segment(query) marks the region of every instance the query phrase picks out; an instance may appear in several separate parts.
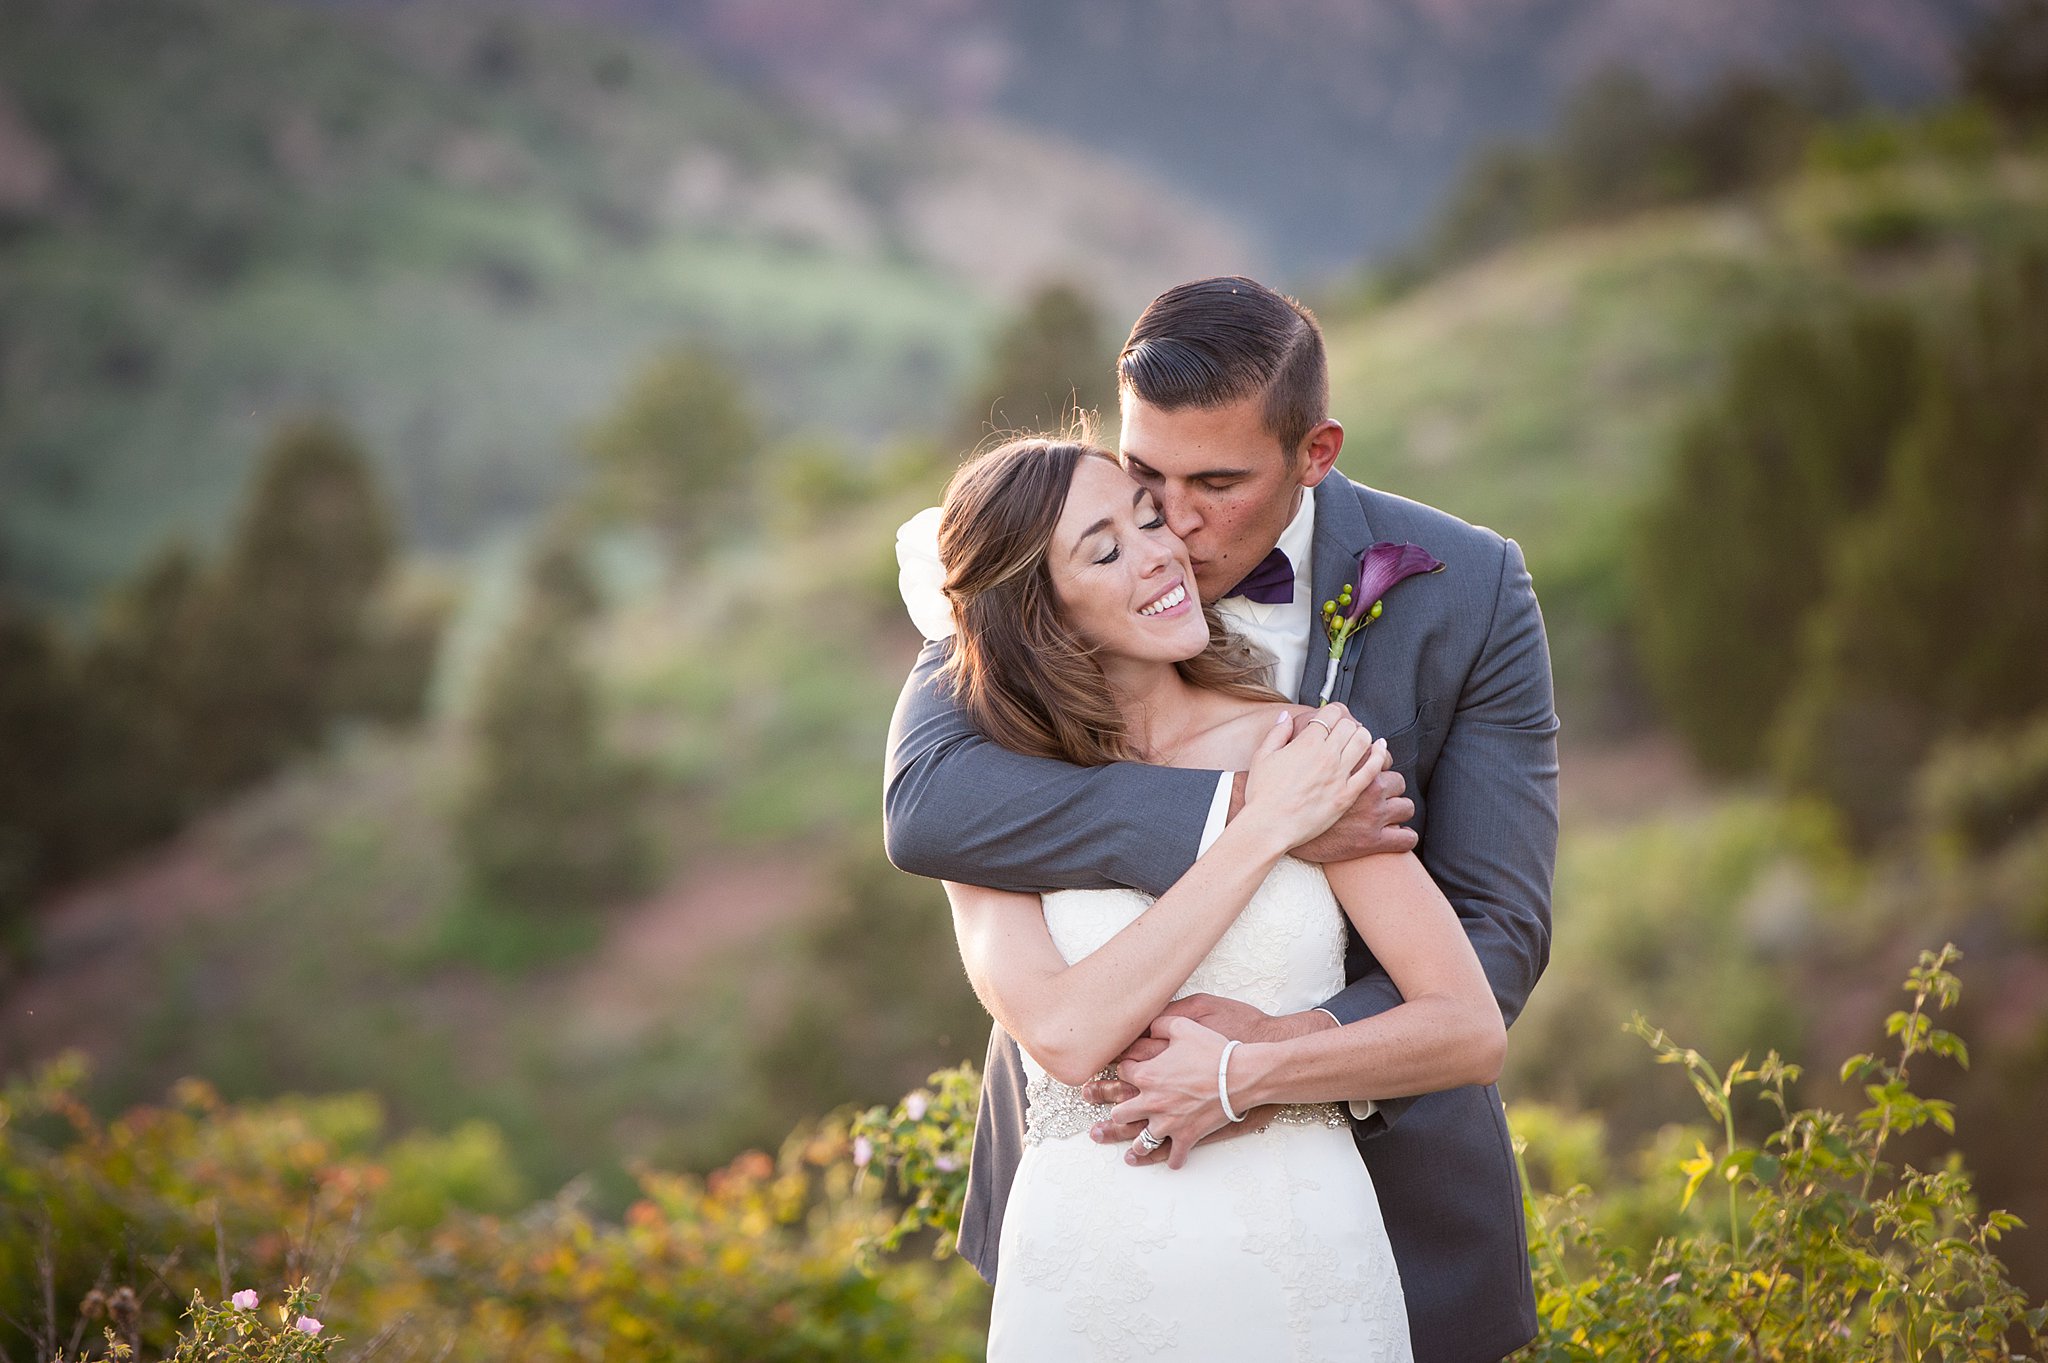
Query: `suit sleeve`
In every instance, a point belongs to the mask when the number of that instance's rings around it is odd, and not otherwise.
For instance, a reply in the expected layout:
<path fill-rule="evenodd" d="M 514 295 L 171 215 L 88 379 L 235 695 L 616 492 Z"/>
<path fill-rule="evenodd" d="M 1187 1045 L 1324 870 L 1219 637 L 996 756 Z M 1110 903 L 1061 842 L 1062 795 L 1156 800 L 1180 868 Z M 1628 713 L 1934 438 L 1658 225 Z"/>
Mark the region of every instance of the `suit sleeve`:
<path fill-rule="evenodd" d="M 1558 831 L 1556 721 L 1546 634 L 1519 546 L 1507 540 L 1488 638 L 1466 679 L 1427 788 L 1427 829 L 1418 854 L 1462 920 L 1506 1021 L 1512 1025 L 1549 960 L 1551 897 Z M 1383 1012 L 1401 1000 L 1390 978 L 1376 967 L 1325 1005 L 1341 1024 Z M 1378 1119 L 1392 1124 L 1411 1100 L 1381 1102 Z"/>
<path fill-rule="evenodd" d="M 947 646 L 928 642 L 905 686 L 892 719 L 885 787 L 885 845 L 892 863 L 910 873 L 1017 891 L 1126 886 L 1161 895 L 1193 864 L 1220 773 L 1122 763 L 1090 768 L 1012 753 L 983 737 L 965 720 L 940 677 Z"/>

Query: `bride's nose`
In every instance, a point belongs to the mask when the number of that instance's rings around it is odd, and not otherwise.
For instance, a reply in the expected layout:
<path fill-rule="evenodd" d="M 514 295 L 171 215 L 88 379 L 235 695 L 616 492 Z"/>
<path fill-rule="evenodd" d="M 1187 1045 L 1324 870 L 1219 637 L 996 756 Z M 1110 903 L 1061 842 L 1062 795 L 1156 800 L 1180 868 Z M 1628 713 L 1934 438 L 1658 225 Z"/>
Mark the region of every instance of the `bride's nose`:
<path fill-rule="evenodd" d="M 1142 548 L 1139 558 L 1144 577 L 1150 578 L 1171 569 L 1175 563 L 1174 542 L 1166 535 L 1150 534 L 1142 538 Z"/>

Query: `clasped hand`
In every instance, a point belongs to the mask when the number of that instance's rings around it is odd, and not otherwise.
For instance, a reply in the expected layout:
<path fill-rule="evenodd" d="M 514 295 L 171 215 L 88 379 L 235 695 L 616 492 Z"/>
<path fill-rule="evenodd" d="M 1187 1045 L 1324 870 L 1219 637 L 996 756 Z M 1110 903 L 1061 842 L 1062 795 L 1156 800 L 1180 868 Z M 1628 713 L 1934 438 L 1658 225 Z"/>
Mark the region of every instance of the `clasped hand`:
<path fill-rule="evenodd" d="M 1218 1064 L 1226 1040 L 1277 1041 L 1335 1023 L 1321 1012 L 1274 1018 L 1248 1003 L 1207 994 L 1196 994 L 1174 1001 L 1118 1059 L 1118 1079 L 1092 1081 L 1081 1090 L 1087 1102 L 1114 1104 L 1111 1116 L 1091 1129 L 1091 1138 L 1102 1144 L 1127 1144 L 1126 1162 L 1134 1165 L 1164 1162 L 1176 1169 L 1183 1165 L 1196 1144 L 1261 1128 L 1272 1115 L 1271 1108 L 1253 1109 L 1241 1123 L 1231 1123 L 1222 1111 L 1217 1084 Z M 1163 1143 L 1148 1151 L 1136 1139 L 1145 1129 Z"/>

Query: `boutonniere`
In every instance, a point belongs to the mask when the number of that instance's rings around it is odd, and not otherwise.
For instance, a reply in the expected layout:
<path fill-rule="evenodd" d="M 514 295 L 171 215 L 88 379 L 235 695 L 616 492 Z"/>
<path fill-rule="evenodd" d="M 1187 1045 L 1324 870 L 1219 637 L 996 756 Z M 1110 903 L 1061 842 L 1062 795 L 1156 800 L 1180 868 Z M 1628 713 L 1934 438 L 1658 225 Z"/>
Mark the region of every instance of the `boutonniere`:
<path fill-rule="evenodd" d="M 1356 579 L 1344 586 L 1336 599 L 1323 602 L 1321 615 L 1329 646 L 1329 662 L 1318 704 L 1329 703 L 1344 651 L 1353 637 L 1382 614 L 1384 595 L 1395 585 L 1414 575 L 1439 572 L 1446 566 L 1417 544 L 1384 542 L 1374 544 L 1361 554 Z"/>

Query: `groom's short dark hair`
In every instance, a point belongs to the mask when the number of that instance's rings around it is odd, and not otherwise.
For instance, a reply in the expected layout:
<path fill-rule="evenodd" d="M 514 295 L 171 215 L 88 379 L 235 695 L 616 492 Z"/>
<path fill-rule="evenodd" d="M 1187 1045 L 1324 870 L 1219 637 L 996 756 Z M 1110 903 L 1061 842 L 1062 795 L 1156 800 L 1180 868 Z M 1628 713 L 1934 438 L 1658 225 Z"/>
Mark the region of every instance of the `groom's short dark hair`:
<path fill-rule="evenodd" d="M 1291 460 L 1309 431 L 1327 416 L 1328 382 L 1323 338 L 1313 314 L 1298 302 L 1244 276 L 1206 278 L 1177 286 L 1157 296 L 1136 321 L 1118 360 L 1119 386 L 1148 404 L 1164 410 L 1217 407 L 1262 395 L 1264 423 Z"/>

